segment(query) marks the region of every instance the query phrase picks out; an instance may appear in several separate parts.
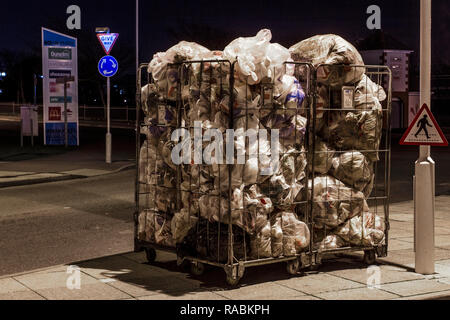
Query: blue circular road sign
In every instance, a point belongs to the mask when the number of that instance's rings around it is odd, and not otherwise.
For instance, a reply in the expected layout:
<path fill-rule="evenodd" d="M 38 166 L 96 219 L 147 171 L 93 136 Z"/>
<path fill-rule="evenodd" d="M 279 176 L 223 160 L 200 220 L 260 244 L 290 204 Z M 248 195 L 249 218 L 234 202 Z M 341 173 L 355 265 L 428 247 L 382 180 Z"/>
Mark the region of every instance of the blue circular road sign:
<path fill-rule="evenodd" d="M 101 58 L 98 64 L 98 69 L 101 75 L 105 77 L 110 77 L 114 76 L 117 72 L 119 66 L 117 60 L 113 57 L 108 55 Z"/>

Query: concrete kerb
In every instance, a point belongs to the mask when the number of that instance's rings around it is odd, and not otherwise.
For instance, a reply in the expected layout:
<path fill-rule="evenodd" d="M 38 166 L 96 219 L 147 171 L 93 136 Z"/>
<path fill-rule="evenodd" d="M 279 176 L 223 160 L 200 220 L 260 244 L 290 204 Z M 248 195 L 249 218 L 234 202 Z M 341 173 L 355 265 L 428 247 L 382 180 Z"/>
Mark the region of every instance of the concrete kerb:
<path fill-rule="evenodd" d="M 28 271 L 25 271 L 13 274 L 0 276 L 0 280 L 17 277 L 21 276 L 28 275 L 35 273 L 41 273 L 52 270 L 67 267 L 71 265 L 75 265 L 79 264 L 84 263 L 95 261 L 100 259 L 116 257 L 124 256 L 125 255 L 134 252 L 125 252 L 127 253 L 122 253 L 111 255 L 94 258 L 73 262 L 62 264 L 46 267 L 36 269 Z M 133 261 L 133 260 L 126 258 L 129 260 Z"/>
<path fill-rule="evenodd" d="M 45 178 L 29 179 L 27 179 L 8 182 L 0 182 L 0 188 L 4 188 L 21 186 L 39 184 L 44 183 L 57 182 L 71 180 L 85 178 L 81 176 L 67 175 L 62 175 L 58 176 Z"/>
<path fill-rule="evenodd" d="M 0 189 L 3 188 L 22 186 L 46 183 L 58 182 L 71 180 L 91 178 L 92 177 L 97 177 L 109 175 L 119 173 L 133 168 L 137 165 L 135 163 L 131 163 L 123 166 L 115 170 L 109 171 L 105 173 L 96 174 L 87 176 L 83 175 L 69 174 L 63 174 L 57 172 L 53 174 L 61 174 L 58 176 L 48 177 L 32 179 L 26 179 L 7 182 L 0 182 Z"/>
<path fill-rule="evenodd" d="M 59 265 L 53 266 L 36 269 L 30 271 L 26 271 L 18 273 L 7 275 L 0 276 L 0 280 L 4 280 L 5 279 L 18 277 L 26 275 L 30 275 L 36 273 L 41 273 L 52 270 L 58 268 L 62 268 L 67 266 L 65 264 L 61 264 Z"/>

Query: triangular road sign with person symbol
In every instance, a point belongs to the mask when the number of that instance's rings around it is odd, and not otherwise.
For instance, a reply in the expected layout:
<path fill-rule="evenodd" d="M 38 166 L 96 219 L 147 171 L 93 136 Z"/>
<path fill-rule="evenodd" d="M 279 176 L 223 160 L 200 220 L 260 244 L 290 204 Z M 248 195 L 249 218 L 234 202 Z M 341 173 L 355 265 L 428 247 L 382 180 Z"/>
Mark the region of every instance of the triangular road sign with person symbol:
<path fill-rule="evenodd" d="M 438 124 L 435 118 L 426 104 L 424 104 L 418 113 L 408 129 L 402 138 L 400 142 L 401 145 L 436 146 L 449 146 L 448 142 L 446 138 Z"/>

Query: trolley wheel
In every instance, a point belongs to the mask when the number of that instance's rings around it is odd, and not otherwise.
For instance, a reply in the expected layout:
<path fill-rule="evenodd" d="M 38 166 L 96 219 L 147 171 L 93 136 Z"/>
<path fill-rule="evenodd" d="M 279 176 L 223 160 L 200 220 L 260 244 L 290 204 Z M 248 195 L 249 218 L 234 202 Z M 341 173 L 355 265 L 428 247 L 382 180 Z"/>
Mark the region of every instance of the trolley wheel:
<path fill-rule="evenodd" d="M 287 262 L 287 272 L 291 275 L 297 275 L 300 269 L 300 262 L 298 260 L 295 260 Z"/>
<path fill-rule="evenodd" d="M 157 253 L 156 255 L 156 250 L 153 248 L 145 248 L 146 257 L 148 262 L 150 263 L 154 263 L 156 259 Z"/>
<path fill-rule="evenodd" d="M 227 276 L 226 280 L 229 286 L 230 285 L 232 287 L 236 287 L 239 283 L 241 279 L 242 278 L 236 278 L 234 279 L 233 277 L 229 276 Z"/>
<path fill-rule="evenodd" d="M 200 276 L 204 274 L 205 270 L 205 265 L 203 263 L 195 262 L 191 264 L 191 273 L 196 276 Z"/>
<path fill-rule="evenodd" d="M 368 265 L 372 265 L 376 263 L 376 251 L 374 250 L 368 250 L 364 252 L 364 263 Z"/>
<path fill-rule="evenodd" d="M 177 260 L 177 266 L 182 270 L 189 270 L 190 265 L 191 265 L 190 261 L 178 257 Z"/>

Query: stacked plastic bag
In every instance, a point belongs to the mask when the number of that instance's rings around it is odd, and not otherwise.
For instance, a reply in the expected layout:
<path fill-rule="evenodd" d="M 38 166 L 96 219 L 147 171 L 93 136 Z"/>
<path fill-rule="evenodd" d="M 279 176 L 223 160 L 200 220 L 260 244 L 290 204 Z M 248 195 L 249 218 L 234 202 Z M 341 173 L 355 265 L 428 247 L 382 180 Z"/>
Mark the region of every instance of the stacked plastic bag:
<path fill-rule="evenodd" d="M 379 217 L 370 213 L 366 200 L 371 193 L 374 179 L 373 165 L 378 159 L 377 151 L 381 140 L 382 118 L 381 102 L 386 99 L 385 91 L 364 74 L 364 68 L 341 67 L 336 65 L 364 65 L 361 56 L 351 44 L 336 35 L 317 36 L 301 42 L 290 49 L 270 42 L 272 37 L 270 30 L 264 29 L 254 37 L 234 39 L 223 51 L 211 51 L 195 43 L 181 42 L 164 53 L 156 53 L 147 70 L 153 75 L 152 83 L 142 88 L 142 107 L 146 115 L 144 133 L 147 137 L 140 152 L 140 174 L 141 192 L 147 209 L 140 214 L 138 235 L 140 240 L 167 246 L 177 245 L 190 254 L 227 261 L 228 225 L 233 224 L 235 257 L 271 258 L 294 256 L 308 250 L 311 245 L 323 249 L 365 244 L 376 245 L 384 239 L 384 226 Z M 211 154 L 211 163 L 174 165 L 171 156 L 176 143 L 171 140 L 173 131 L 180 125 L 191 133 L 191 154 L 195 154 L 193 132 L 205 133 L 210 129 L 219 129 L 210 141 L 221 139 L 226 142 L 227 129 L 235 129 L 234 165 L 230 166 L 214 159 L 218 152 L 212 142 L 200 142 L 202 154 Z M 307 140 L 308 125 L 305 94 L 301 84 L 302 70 L 293 66 L 291 61 L 311 63 L 317 69 L 318 79 L 316 109 L 316 136 Z M 354 110 L 331 112 L 334 107 L 329 95 L 330 89 L 345 85 L 354 86 Z M 315 230 L 311 230 L 298 218 L 302 214 L 308 214 L 300 204 L 312 198 Z M 279 163 L 275 163 L 272 157 L 271 138 L 274 128 L 279 132 Z M 308 164 L 307 149 L 314 139 L 316 153 Z M 244 138 L 249 130 L 257 133 L 258 139 Z M 315 170 L 316 178 L 312 180 L 306 174 Z M 268 134 L 262 138 L 260 129 L 266 129 Z M 234 62 L 235 66 L 234 74 L 229 73 Z M 315 243 L 311 244 L 311 238 L 314 232 Z M 178 108 L 181 99 L 181 113 Z M 177 182 L 180 190 L 177 196 Z"/>
<path fill-rule="evenodd" d="M 365 66 L 361 56 L 354 46 L 342 38 L 336 35 L 329 34 L 316 36 L 305 40 L 297 44 L 290 48 L 291 55 L 294 60 L 300 62 L 306 62 L 310 63 L 317 68 L 317 73 L 318 81 L 331 86 L 341 86 L 345 84 L 354 83 L 360 80 L 364 73 L 364 68 L 341 68 L 340 65 L 354 65 Z"/>
<path fill-rule="evenodd" d="M 314 247 L 322 249 L 335 249 L 347 246 L 376 246 L 384 240 L 384 226 L 380 218 L 371 213 L 366 201 L 371 195 L 375 177 L 373 164 L 379 160 L 378 151 L 380 146 L 383 124 L 382 103 L 387 97 L 382 87 L 374 83 L 365 73 L 364 62 L 355 47 L 337 35 L 321 35 L 304 40 L 289 49 L 295 61 L 311 63 L 317 70 L 316 132 L 314 161 L 310 165 L 310 170 L 314 171 L 317 177 L 309 182 L 308 190 L 312 193 L 315 242 Z M 353 87 L 353 104 L 351 109 L 346 109 L 331 98 L 334 91 L 339 91 L 344 87 Z"/>

